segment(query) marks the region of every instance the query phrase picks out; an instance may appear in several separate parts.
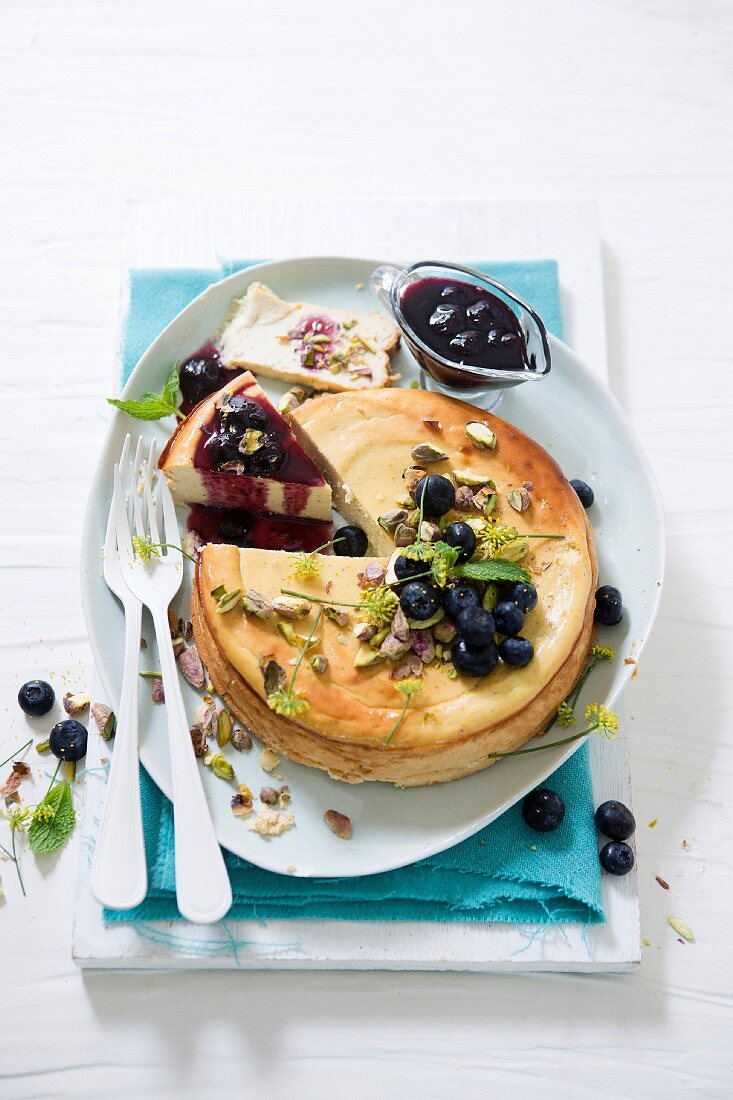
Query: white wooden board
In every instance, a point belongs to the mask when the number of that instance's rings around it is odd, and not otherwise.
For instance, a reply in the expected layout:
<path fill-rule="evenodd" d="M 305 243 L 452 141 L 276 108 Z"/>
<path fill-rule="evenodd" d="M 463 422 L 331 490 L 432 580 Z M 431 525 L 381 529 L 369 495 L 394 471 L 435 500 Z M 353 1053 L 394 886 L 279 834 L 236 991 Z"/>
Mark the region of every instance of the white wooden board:
<path fill-rule="evenodd" d="M 602 274 L 595 210 L 590 203 L 516 204 L 467 203 L 457 206 L 435 203 L 201 203 L 131 205 L 123 266 L 212 266 L 229 258 L 346 253 L 394 258 L 447 257 L 466 260 L 557 259 L 560 268 L 566 340 L 603 379 L 607 380 Z M 134 968 L 508 970 L 623 971 L 633 969 L 642 957 L 636 872 L 623 879 L 603 878 L 603 897 L 607 923 L 595 926 L 431 923 L 427 922 L 229 921 L 204 929 L 181 922 L 153 922 L 143 925 L 105 925 L 89 889 L 89 867 L 103 799 L 104 772 L 91 770 L 86 785 L 73 936 L 73 957 L 80 966 Z M 594 740 L 591 750 L 595 802 L 614 797 L 631 804 L 628 740 L 622 707 L 619 738 L 614 742 Z M 99 738 L 91 738 L 88 765 L 93 770 L 106 750 Z M 123 279 L 122 310 L 127 302 Z"/>

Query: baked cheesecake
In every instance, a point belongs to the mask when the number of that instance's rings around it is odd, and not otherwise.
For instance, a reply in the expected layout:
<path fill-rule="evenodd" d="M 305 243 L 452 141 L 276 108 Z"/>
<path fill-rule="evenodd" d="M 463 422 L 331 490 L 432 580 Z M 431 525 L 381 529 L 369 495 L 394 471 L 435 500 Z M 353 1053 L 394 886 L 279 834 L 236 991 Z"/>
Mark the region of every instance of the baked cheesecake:
<path fill-rule="evenodd" d="M 197 563 L 192 612 L 195 636 L 213 683 L 229 707 L 272 749 L 353 783 L 372 778 L 406 786 L 446 781 L 484 768 L 530 739 L 555 711 L 579 677 L 591 649 L 597 568 L 591 531 L 579 498 L 551 456 L 517 428 L 457 400 L 426 392 L 395 390 L 317 397 L 290 415 L 298 439 L 330 480 L 339 512 L 366 531 L 374 557 L 314 557 L 224 546 L 204 546 Z"/>
<path fill-rule="evenodd" d="M 409 655 L 423 670 L 400 679 L 407 655 L 390 660 L 361 640 L 360 612 L 349 605 L 359 602 L 360 577 L 376 560 L 322 556 L 317 577 L 295 579 L 299 559 L 294 555 L 222 545 L 203 546 L 196 567 L 192 605 L 194 637 L 214 687 L 226 705 L 273 751 L 346 781 L 382 780 L 401 786 L 417 786 L 451 780 L 491 766 L 497 754 L 514 751 L 540 730 L 575 684 L 586 662 L 593 634 L 594 562 L 584 548 L 587 536 L 579 524 L 573 549 L 554 554 L 546 548 L 534 554 L 538 602 L 523 631 L 535 650 L 530 665 L 518 669 L 500 661 L 489 677 L 451 676 L 451 664 L 434 656 L 426 663 L 412 651 Z M 294 678 L 297 706 L 277 709 L 277 692 L 289 687 L 298 655 L 308 642 L 319 609 L 326 606 L 342 620 L 322 614 Z M 285 597 L 289 618 L 282 619 L 276 609 L 283 589 L 303 592 L 306 599 Z M 289 615 L 307 608 L 307 615 L 292 622 Z"/>
<path fill-rule="evenodd" d="M 332 391 L 372 389 L 387 386 L 391 383 L 390 359 L 399 344 L 399 330 L 392 321 L 376 311 L 367 314 L 284 300 L 263 284 L 256 282 L 250 285 L 245 296 L 235 301 L 233 311 L 218 338 L 221 361 L 225 368 L 249 368 L 261 375 L 294 383 L 304 384 L 314 389 Z"/>
<path fill-rule="evenodd" d="M 177 504 L 203 505 L 216 509 L 242 509 L 261 515 L 272 515 L 331 523 L 331 491 L 319 470 L 297 442 L 287 422 L 271 403 L 251 373 L 245 372 L 222 389 L 201 401 L 177 427 L 163 451 L 159 463 Z"/>

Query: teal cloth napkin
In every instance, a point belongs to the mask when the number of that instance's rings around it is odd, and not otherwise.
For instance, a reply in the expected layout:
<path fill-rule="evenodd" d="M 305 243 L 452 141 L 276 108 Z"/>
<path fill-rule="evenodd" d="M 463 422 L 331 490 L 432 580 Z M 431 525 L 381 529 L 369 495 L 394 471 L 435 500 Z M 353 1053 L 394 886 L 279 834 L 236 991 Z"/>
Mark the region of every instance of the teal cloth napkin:
<path fill-rule="evenodd" d="M 567 922 L 595 923 L 605 920 L 602 907 L 587 746 L 582 748 L 547 781 L 565 799 L 566 817 L 562 827 L 552 834 L 536 834 L 524 824 L 518 804 L 471 838 L 442 853 L 393 872 L 346 879 L 299 879 L 264 871 L 228 852 L 224 853 L 232 882 L 234 902 L 228 916 L 237 919 L 297 918 L 372 920 Z M 124 381 L 147 346 L 170 320 L 210 283 L 249 264 L 246 260 L 223 265 L 222 269 L 136 270 L 130 274 L 130 301 L 122 345 Z M 170 803 L 141 768 L 141 784 L 149 890 L 145 901 L 133 911 L 104 911 L 105 920 L 133 922 L 180 918 L 175 900 L 173 817 Z M 556 263 L 551 261 L 475 264 L 529 300 L 557 336 L 563 335 Z"/>

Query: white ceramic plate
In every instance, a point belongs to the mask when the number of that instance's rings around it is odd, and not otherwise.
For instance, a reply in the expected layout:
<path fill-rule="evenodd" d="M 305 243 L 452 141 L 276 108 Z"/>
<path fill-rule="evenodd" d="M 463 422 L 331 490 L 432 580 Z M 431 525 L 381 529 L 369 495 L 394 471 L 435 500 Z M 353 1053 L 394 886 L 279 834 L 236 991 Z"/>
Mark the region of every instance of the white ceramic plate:
<path fill-rule="evenodd" d="M 580 746 L 576 744 L 503 761 L 476 775 L 430 788 L 399 790 L 380 782 L 351 785 L 330 779 L 324 773 L 283 760 L 279 771 L 292 791 L 296 827 L 280 837 L 265 839 L 249 831 L 230 811 L 231 788 L 202 766 L 202 776 L 220 844 L 245 859 L 275 872 L 328 877 L 371 874 L 397 868 L 447 848 L 478 831 L 542 781 Z M 637 657 L 650 631 L 658 607 L 664 563 L 663 517 L 657 489 L 647 462 L 617 402 L 563 343 L 551 338 L 553 373 L 540 384 L 516 387 L 508 393 L 499 412 L 545 446 L 570 477 L 580 477 L 594 487 L 595 503 L 589 514 L 596 533 L 601 583 L 615 583 L 623 592 L 626 610 L 622 625 L 602 631 L 602 640 L 617 649 L 618 660 L 597 666 L 580 702 L 599 701 L 611 705 L 634 669 L 623 657 Z M 234 297 L 243 295 L 249 283 L 259 278 L 284 297 L 364 311 L 376 306 L 365 285 L 378 261 L 337 258 L 315 258 L 266 263 L 244 270 L 208 288 L 170 324 L 143 355 L 124 390 L 125 397 L 160 388 L 173 362 L 185 358 L 218 332 Z M 116 412 L 101 455 L 87 508 L 82 549 L 82 599 L 93 652 L 109 700 L 117 700 L 122 671 L 123 613 L 102 580 L 101 553 L 115 461 L 127 431 L 165 442 L 173 421 L 145 424 Z M 166 795 L 171 795 L 165 712 L 150 702 L 149 682 L 141 681 L 141 760 Z M 240 780 L 256 792 L 271 780 L 258 764 L 258 746 L 250 754 L 226 750 Z M 323 813 L 332 808 L 349 815 L 355 832 L 350 842 L 339 841 L 324 825 Z M 395 359 L 403 386 L 418 377 L 418 368 L 404 348 Z M 190 716 L 201 699 L 184 684 L 184 695 Z M 189 572 L 178 604 L 183 614 L 191 588 Z M 284 388 L 263 378 L 264 387 L 275 400 Z M 156 667 L 155 649 L 151 643 L 142 666 Z M 144 634 L 152 644 L 152 625 L 144 622 Z"/>

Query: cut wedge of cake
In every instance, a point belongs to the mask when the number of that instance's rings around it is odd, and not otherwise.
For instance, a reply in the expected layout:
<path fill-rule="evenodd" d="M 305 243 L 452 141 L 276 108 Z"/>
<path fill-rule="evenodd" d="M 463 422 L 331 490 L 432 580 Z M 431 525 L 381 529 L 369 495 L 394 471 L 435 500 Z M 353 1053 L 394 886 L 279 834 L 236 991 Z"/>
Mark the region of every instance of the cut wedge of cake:
<path fill-rule="evenodd" d="M 399 330 L 392 321 L 376 311 L 367 314 L 280 299 L 268 286 L 255 282 L 250 285 L 245 296 L 235 302 L 233 312 L 218 339 L 223 366 L 249 368 L 264 376 L 305 385 L 317 390 L 336 391 L 372 389 L 387 386 L 391 383 L 390 358 L 399 344 Z"/>
<path fill-rule="evenodd" d="M 218 509 L 244 509 L 253 513 L 331 522 L 331 491 L 320 472 L 296 440 L 289 425 L 271 403 L 251 373 L 245 372 L 219 391 L 199 403 L 177 427 L 161 455 L 159 465 L 165 474 L 176 504 L 202 505 Z"/>

